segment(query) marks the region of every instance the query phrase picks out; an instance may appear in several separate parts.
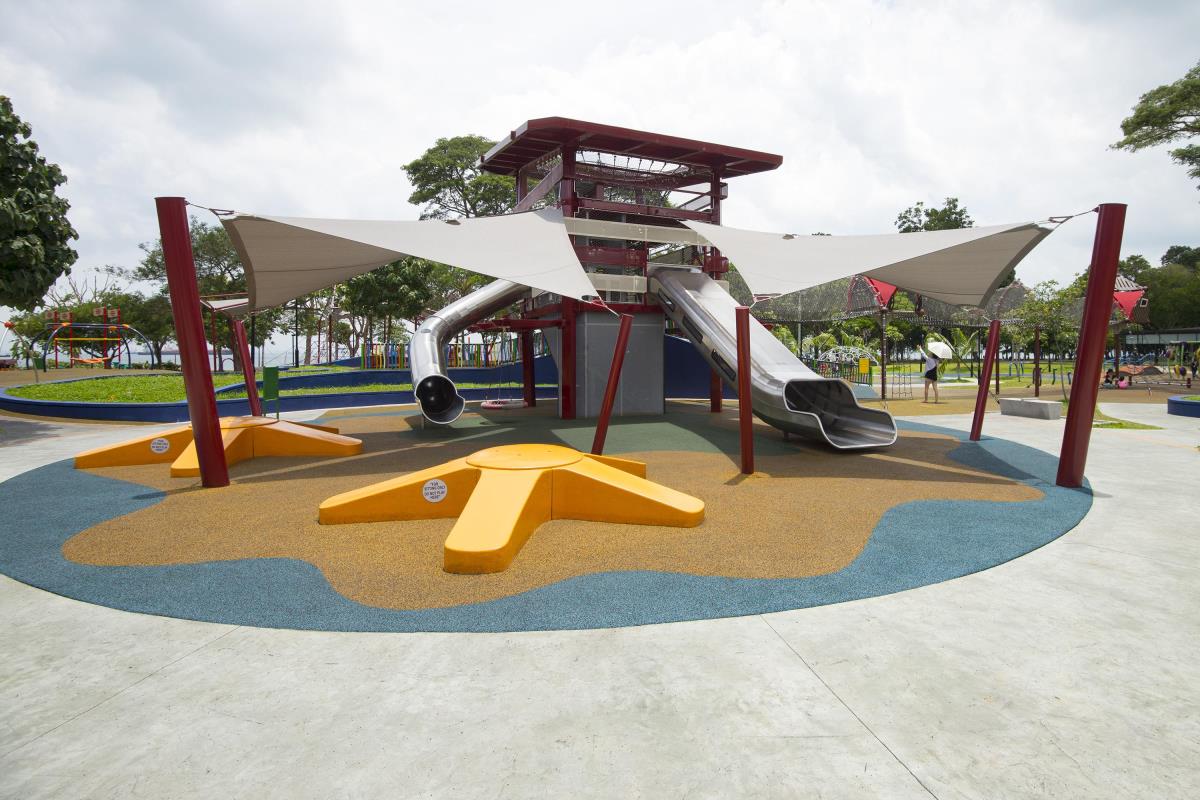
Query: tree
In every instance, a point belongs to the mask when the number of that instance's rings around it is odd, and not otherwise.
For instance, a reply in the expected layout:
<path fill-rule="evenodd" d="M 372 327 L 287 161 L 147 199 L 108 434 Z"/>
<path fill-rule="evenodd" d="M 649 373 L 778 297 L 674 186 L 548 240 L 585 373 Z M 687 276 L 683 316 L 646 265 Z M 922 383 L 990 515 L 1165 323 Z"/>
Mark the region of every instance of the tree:
<path fill-rule="evenodd" d="M 1190 268 L 1193 270 L 1200 270 L 1200 247 L 1189 247 L 1180 245 L 1176 245 L 1168 248 L 1160 260 L 1161 265 L 1165 266 L 1169 264 L 1179 264 Z"/>
<path fill-rule="evenodd" d="M 794 334 L 786 325 L 778 324 L 771 327 L 771 334 L 794 354 L 798 354 L 798 346 Z"/>
<path fill-rule="evenodd" d="M 1040 283 L 1033 287 L 1022 303 L 1012 314 L 1026 331 L 1040 330 L 1044 349 L 1050 352 L 1064 353 L 1073 348 L 1077 337 L 1076 321 L 1072 315 L 1067 312 L 1072 299 L 1067 292 L 1061 291 L 1056 281 L 1051 280 Z"/>
<path fill-rule="evenodd" d="M 1149 306 L 1150 321 L 1153 327 L 1162 329 L 1200 326 L 1200 272 L 1180 264 L 1170 264 L 1147 272 L 1143 279 Z"/>
<path fill-rule="evenodd" d="M 359 336 L 365 336 L 372 327 L 372 320 L 383 321 L 384 336 L 391 334 L 391 319 L 396 318 L 413 320 L 430 308 L 435 299 L 436 289 L 430 269 L 442 266 L 418 258 L 406 258 L 352 278 L 339 288 L 338 298 L 340 308 L 347 313 L 367 319 L 358 329 Z"/>
<path fill-rule="evenodd" d="M 245 292 L 247 288 L 245 273 L 238 254 L 223 226 L 216 224 L 208 224 L 195 217 L 190 217 L 189 228 L 200 296 L 232 295 Z M 167 297 L 167 280 L 161 240 L 140 243 L 139 247 L 145 255 L 139 265 L 132 269 L 110 266 L 105 268 L 106 273 L 127 281 L 148 282 L 157 285 L 159 294 Z M 283 307 L 257 312 L 255 325 L 245 324 L 248 337 L 253 333 L 251 345 L 262 346 L 280 326 L 286 312 Z M 214 347 L 231 347 L 232 329 L 229 320 L 223 315 L 217 315 L 214 338 L 214 325 L 205 325 L 206 334 Z M 235 361 L 239 354 L 233 349 Z"/>
<path fill-rule="evenodd" d="M 1200 136 L 1200 61 L 1181 78 L 1173 83 L 1162 85 L 1142 95 L 1132 110 L 1132 114 L 1120 123 L 1124 137 L 1112 145 L 1113 149 L 1134 151 Z M 1170 151 L 1171 159 L 1188 168 L 1189 176 L 1200 181 L 1200 145 L 1191 144 Z"/>
<path fill-rule="evenodd" d="M 1169 248 L 1160 259 L 1161 267 L 1155 267 L 1141 255 L 1131 255 L 1119 261 L 1119 273 L 1146 287 L 1150 326 L 1159 329 L 1200 326 L 1200 248 L 1176 245 Z M 1065 304 L 1079 301 L 1085 296 L 1088 273 L 1082 272 L 1060 292 L 1059 299 Z"/>
<path fill-rule="evenodd" d="M 246 279 L 240 259 L 224 227 L 219 225 L 210 225 L 193 216 L 189 221 L 189 229 L 196 269 L 197 285 L 202 296 L 239 293 L 246 291 Z M 107 271 L 111 274 L 134 281 L 152 282 L 162 286 L 166 285 L 166 269 L 161 240 L 144 242 L 138 246 L 145 254 L 139 266 L 132 270 L 110 267 Z"/>
<path fill-rule="evenodd" d="M 419 158 L 404 166 L 404 170 L 415 190 L 409 197 L 409 203 L 424 206 L 421 219 L 440 219 L 498 215 L 508 212 L 514 204 L 515 183 L 513 178 L 484 172 L 480 169 L 480 158 L 496 143 L 483 137 L 472 135 L 440 139 Z"/>
<path fill-rule="evenodd" d="M 975 350 L 978 339 L 978 331 L 968 334 L 958 327 L 950 329 L 950 337 L 934 332 L 930 333 L 930 338 L 940 341 L 949 346 L 952 352 L 951 360 L 957 368 L 957 372 L 961 375 L 961 369 L 964 364 L 968 366 L 970 377 L 975 376 L 973 363 L 971 357 Z"/>
<path fill-rule="evenodd" d="M 1142 284 L 1146 274 L 1153 269 L 1152 265 L 1147 259 L 1140 255 L 1134 254 L 1120 260 L 1118 264 L 1118 273 L 1132 280 L 1137 283 Z"/>
<path fill-rule="evenodd" d="M 898 230 L 902 233 L 966 228 L 973 227 L 974 223 L 966 208 L 959 206 L 959 199 L 952 197 L 946 197 L 942 208 L 932 207 L 927 208 L 920 200 L 912 206 L 900 212 L 895 221 Z"/>
<path fill-rule="evenodd" d="M 510 212 L 515 202 L 515 183 L 512 178 L 483 172 L 479 167 L 479 159 L 495 143 L 483 137 L 469 135 L 440 139 L 420 157 L 406 165 L 404 169 L 414 188 L 408 202 L 423 206 L 421 219 L 446 219 L 498 215 Z M 383 320 L 386 328 L 391 318 L 415 319 L 423 313 L 440 308 L 491 280 L 485 276 L 424 259 L 406 258 L 350 280 L 339 294 L 344 309 L 368 319 L 356 329 L 365 336 L 371 326 L 370 320 Z"/>
<path fill-rule="evenodd" d="M 59 167 L 40 156 L 37 144 L 31 139 L 32 129 L 15 114 L 9 97 L 0 96 L 0 304 L 29 311 L 41 302 L 46 292 L 60 276 L 67 274 L 78 256 L 69 242 L 79 236 L 66 218 L 70 203 L 57 195 L 57 188 L 68 181 Z"/>
<path fill-rule="evenodd" d="M 149 296 L 138 293 L 123 295 L 116 303 L 121 310 L 123 321 L 145 336 L 148 341 L 153 360 L 152 365 L 157 368 L 163 368 L 162 354 L 166 344 L 175 338 L 174 320 L 169 298 L 166 294 L 158 293 Z"/>

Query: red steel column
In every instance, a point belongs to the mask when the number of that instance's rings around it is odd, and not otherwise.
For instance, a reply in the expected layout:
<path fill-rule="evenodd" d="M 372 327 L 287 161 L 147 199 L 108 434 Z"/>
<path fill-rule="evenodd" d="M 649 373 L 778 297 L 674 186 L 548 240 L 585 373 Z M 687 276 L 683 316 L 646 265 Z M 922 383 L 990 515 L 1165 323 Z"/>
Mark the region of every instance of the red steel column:
<path fill-rule="evenodd" d="M 718 226 L 721 221 L 720 174 L 718 169 L 714 168 L 710 184 L 710 222 Z M 723 392 L 723 382 L 716 370 L 710 370 L 710 412 L 719 414 L 722 410 Z M 720 254 L 714 247 L 710 253 L 709 268 L 713 270 L 718 269 Z M 712 271 L 710 276 L 715 279 L 720 277 L 717 271 Z"/>
<path fill-rule="evenodd" d="M 238 349 L 239 357 L 242 367 L 244 382 L 247 392 L 249 406 L 252 416 L 263 416 L 262 409 L 255 378 L 255 371 L 251 360 L 251 356 L 246 333 L 243 321 L 239 319 L 232 322 L 235 345 Z"/>
<path fill-rule="evenodd" d="M 536 407 L 535 363 L 534 358 L 533 331 L 525 330 L 520 333 L 520 343 L 523 379 L 523 399 L 526 407 Z"/>
<path fill-rule="evenodd" d="M 1056 484 L 1073 489 L 1082 486 L 1087 455 L 1099 388 L 1100 375 L 1111 313 L 1124 223 L 1127 205 L 1110 203 L 1099 205 L 1093 252 L 1089 273 L 1069 407 L 1061 450 Z"/>
<path fill-rule="evenodd" d="M 753 435 L 753 418 L 751 392 L 750 331 L 750 308 L 745 306 L 737 306 L 736 311 L 737 364 L 737 384 L 738 388 L 741 468 L 742 474 L 752 474 L 754 470 Z"/>
<path fill-rule="evenodd" d="M 578 304 L 574 299 L 563 296 L 561 306 L 560 365 L 560 417 L 567 420 L 576 419 L 576 354 L 577 332 L 576 325 Z M 564 144 L 561 149 L 562 177 L 559 183 L 559 201 L 564 217 L 573 217 L 576 211 L 577 201 L 575 182 L 577 151 L 577 142 L 573 140 Z M 571 244 L 575 244 L 575 237 L 570 237 Z"/>
<path fill-rule="evenodd" d="M 980 438 L 992 371 L 997 361 L 1001 321 L 997 319 L 993 319 L 990 324 L 985 354 L 980 370 L 976 403 L 969 437 L 971 441 L 978 441 Z"/>
<path fill-rule="evenodd" d="M 594 437 L 591 453 L 595 455 L 602 455 L 610 419 L 619 383 L 621 372 L 630 334 L 633 317 L 629 314 L 621 314 L 617 338 L 601 410 Z"/>
<path fill-rule="evenodd" d="M 562 297 L 562 327 L 560 337 L 560 396 L 561 418 L 568 420 L 576 418 L 576 379 L 577 301 L 571 298 Z"/>
<path fill-rule="evenodd" d="M 157 197 L 156 202 L 171 304 L 189 413 L 196 447 L 202 483 L 205 487 L 228 486 L 229 480 L 211 374 L 207 367 L 206 338 L 199 297 L 185 201 L 183 197 Z"/>

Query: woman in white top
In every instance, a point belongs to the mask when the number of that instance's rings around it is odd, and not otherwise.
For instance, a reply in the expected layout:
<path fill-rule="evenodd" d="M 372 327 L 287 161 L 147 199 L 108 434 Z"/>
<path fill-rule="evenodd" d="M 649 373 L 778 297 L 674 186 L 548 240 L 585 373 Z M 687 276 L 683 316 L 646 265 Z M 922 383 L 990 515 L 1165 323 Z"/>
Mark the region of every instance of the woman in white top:
<path fill-rule="evenodd" d="M 925 358 L 924 369 L 924 403 L 928 403 L 929 390 L 932 385 L 935 399 L 934 404 L 940 403 L 940 397 L 938 391 L 938 368 L 940 365 L 940 359 L 936 356 L 930 353 L 926 353 L 922 348 L 918 347 L 918 352 Z"/>

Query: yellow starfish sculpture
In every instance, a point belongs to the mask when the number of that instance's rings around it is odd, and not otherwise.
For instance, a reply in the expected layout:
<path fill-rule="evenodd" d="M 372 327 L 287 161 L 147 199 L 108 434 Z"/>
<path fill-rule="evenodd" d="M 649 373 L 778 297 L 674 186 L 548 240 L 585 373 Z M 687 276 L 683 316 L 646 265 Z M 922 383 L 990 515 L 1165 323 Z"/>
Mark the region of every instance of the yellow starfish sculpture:
<path fill-rule="evenodd" d="M 444 545 L 444 569 L 449 573 L 478 574 L 505 571 L 536 528 L 551 519 L 570 519 L 692 528 L 704 520 L 703 501 L 644 479 L 646 464 L 633 460 L 585 454 L 560 445 L 523 444 L 490 448 L 444 464 L 328 498 L 319 506 L 319 522 L 326 524 L 458 517 Z"/>
<path fill-rule="evenodd" d="M 227 465 L 258 457 L 275 456 L 347 456 L 359 454 L 363 448 L 360 440 L 338 434 L 338 428 L 273 419 L 268 417 L 243 416 L 219 418 Z M 105 446 L 77 454 L 73 465 L 78 469 L 171 462 L 171 477 L 191 477 L 200 475 L 198 457 L 190 424 L 113 445 Z"/>

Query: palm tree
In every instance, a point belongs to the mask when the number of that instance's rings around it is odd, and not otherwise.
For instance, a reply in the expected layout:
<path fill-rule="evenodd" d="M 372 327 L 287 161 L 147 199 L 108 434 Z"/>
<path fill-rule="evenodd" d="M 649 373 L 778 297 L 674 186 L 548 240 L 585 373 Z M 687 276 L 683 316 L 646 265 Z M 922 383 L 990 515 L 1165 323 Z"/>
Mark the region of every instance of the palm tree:
<path fill-rule="evenodd" d="M 978 331 L 969 335 L 959 328 L 951 328 L 949 338 L 939 333 L 934 332 L 930 334 L 930 338 L 940 341 L 948 345 L 952 352 L 951 360 L 958 368 L 958 372 L 961 376 L 961 368 L 964 364 L 968 366 L 970 377 L 976 377 L 969 357 L 973 352 L 979 335 Z"/>

